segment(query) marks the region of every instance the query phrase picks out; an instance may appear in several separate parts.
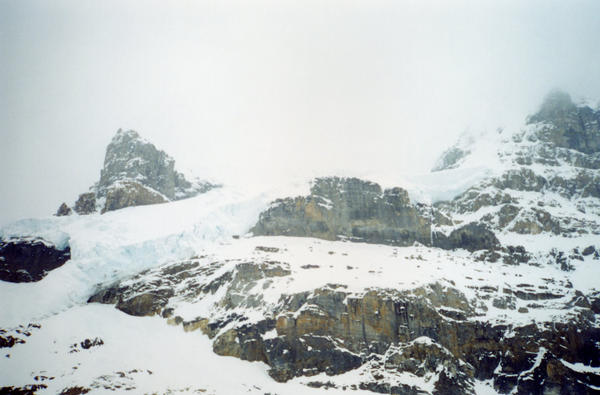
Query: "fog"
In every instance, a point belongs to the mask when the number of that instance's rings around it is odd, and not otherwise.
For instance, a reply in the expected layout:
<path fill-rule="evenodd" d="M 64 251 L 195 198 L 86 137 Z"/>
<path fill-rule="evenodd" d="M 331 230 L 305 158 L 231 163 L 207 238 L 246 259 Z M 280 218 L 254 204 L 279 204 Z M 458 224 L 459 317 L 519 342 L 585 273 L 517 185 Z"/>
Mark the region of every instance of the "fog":
<path fill-rule="evenodd" d="M 600 1 L 500 1 L 496 2 L 368 1 L 237 2 L 207 1 L 52 1 L 2 0 L 0 6 L 0 224 L 24 217 L 50 215 L 64 201 L 70 203 L 98 179 L 106 146 L 118 128 L 134 129 L 175 158 L 179 169 L 191 169 L 199 176 L 225 183 L 249 184 L 258 187 L 301 175 L 384 171 L 394 174 L 427 172 L 436 157 L 464 131 L 518 127 L 551 88 L 562 88 L 575 98 L 600 98 Z"/>

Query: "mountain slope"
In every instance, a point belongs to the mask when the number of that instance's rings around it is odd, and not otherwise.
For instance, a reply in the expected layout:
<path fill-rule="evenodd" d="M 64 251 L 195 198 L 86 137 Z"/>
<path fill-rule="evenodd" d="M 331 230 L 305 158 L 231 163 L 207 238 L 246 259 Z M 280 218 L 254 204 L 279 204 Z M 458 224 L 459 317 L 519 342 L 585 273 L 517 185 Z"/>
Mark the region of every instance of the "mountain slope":
<path fill-rule="evenodd" d="M 159 205 L 126 208 L 106 213 L 19 221 L 0 229 L 2 241 L 42 239 L 58 248 L 70 248 L 71 259 L 36 283 L 18 284 L 0 282 L 0 299 L 10 301 L 2 309 L 0 344 L 9 356 L 0 360 L 0 382 L 6 386 L 38 385 L 37 393 L 55 393 L 71 388 L 99 393 L 128 389 L 139 392 L 276 393 L 282 394 L 367 392 L 400 394 L 593 393 L 600 391 L 600 226 L 599 110 L 573 104 L 567 94 L 553 92 L 519 130 L 500 130 L 484 136 L 463 136 L 437 163 L 428 180 L 444 181 L 436 186 L 428 183 L 382 187 L 373 181 L 342 177 L 322 177 L 304 184 L 253 195 L 231 187 L 216 188 L 192 198 Z M 167 199 L 170 186 L 177 199 L 177 184 L 160 177 L 142 178 L 147 169 L 170 169 L 161 154 L 146 164 L 132 159 L 127 148 L 117 149 L 93 194 L 108 199 L 112 186 L 138 181 Z"/>

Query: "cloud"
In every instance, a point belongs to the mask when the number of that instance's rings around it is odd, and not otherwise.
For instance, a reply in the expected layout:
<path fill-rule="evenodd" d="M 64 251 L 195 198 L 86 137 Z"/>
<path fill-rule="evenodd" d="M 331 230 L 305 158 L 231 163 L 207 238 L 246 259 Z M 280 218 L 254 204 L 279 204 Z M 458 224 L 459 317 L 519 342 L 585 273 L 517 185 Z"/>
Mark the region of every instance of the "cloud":
<path fill-rule="evenodd" d="M 558 86 L 575 97 L 600 95 L 600 54 L 595 50 L 599 27 L 600 4 L 594 1 L 472 2 L 351 2 L 329 1 L 288 2 L 138 1 L 63 1 L 8 1 L 0 3 L 0 112 L 0 163 L 2 170 L 0 224 L 20 217 L 50 214 L 63 201 L 72 201 L 98 178 L 106 145 L 119 127 L 135 129 L 175 157 L 180 168 L 191 168 L 199 175 L 227 182 L 261 184 L 307 173 L 352 172 L 413 173 L 427 171 L 438 154 L 466 129 L 517 127 L 527 114 L 534 111 L 547 91 Z"/>

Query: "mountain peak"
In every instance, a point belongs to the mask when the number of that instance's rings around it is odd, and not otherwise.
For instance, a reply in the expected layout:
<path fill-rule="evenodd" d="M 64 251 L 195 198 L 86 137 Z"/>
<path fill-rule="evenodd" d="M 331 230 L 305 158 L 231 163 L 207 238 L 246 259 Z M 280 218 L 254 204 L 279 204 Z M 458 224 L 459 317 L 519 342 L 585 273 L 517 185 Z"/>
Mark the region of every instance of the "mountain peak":
<path fill-rule="evenodd" d="M 175 160 L 163 151 L 158 149 L 155 145 L 143 138 L 136 131 L 119 129 L 113 137 L 107 147 L 104 162 L 99 181 L 91 188 L 91 192 L 81 194 L 74 207 L 76 212 L 80 214 L 88 214 L 99 210 L 103 212 L 115 210 L 126 207 L 160 203 L 187 198 L 212 189 L 216 186 L 208 182 L 190 181 L 175 169 Z"/>
<path fill-rule="evenodd" d="M 119 128 L 111 140 L 111 144 L 120 144 L 128 140 L 141 139 L 139 133 L 132 129 L 126 130 Z"/>
<path fill-rule="evenodd" d="M 542 104 L 538 112 L 530 117 L 530 122 L 553 121 L 564 117 L 578 108 L 573 102 L 569 93 L 556 89 L 550 92 L 546 95 Z"/>

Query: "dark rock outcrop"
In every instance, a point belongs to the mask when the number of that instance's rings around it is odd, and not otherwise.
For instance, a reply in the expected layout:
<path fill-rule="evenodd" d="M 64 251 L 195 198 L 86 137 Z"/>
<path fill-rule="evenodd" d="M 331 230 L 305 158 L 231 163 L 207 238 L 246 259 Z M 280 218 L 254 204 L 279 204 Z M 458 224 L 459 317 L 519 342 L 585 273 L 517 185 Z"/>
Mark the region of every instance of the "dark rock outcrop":
<path fill-rule="evenodd" d="M 494 233 L 484 225 L 479 223 L 471 223 L 454 230 L 447 236 L 441 233 L 437 232 L 433 234 L 433 246 L 445 249 L 453 249 L 462 248 L 472 252 L 483 249 L 490 250 L 496 249 L 501 245 Z"/>
<path fill-rule="evenodd" d="M 12 239 L 5 241 L 0 241 L 0 280 L 17 283 L 24 282 L 33 282 L 41 280 L 48 272 L 61 266 L 70 259 L 70 247 L 61 250 L 51 244 L 39 239 Z"/>
<path fill-rule="evenodd" d="M 166 288 L 139 294 L 129 297 L 123 295 L 123 289 L 111 287 L 92 296 L 88 299 L 88 303 L 116 304 L 116 308 L 132 316 L 151 316 L 159 313 L 168 301 L 169 297 L 173 296 L 173 290 Z"/>
<path fill-rule="evenodd" d="M 58 216 L 67 216 L 72 214 L 72 210 L 67 204 L 63 202 L 58 209 L 55 215 Z"/>
<path fill-rule="evenodd" d="M 74 209 L 75 212 L 81 215 L 85 215 L 90 214 L 96 211 L 96 195 L 92 192 L 80 194 L 75 204 Z"/>

